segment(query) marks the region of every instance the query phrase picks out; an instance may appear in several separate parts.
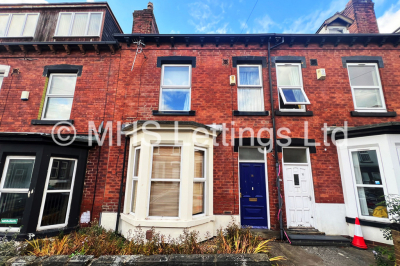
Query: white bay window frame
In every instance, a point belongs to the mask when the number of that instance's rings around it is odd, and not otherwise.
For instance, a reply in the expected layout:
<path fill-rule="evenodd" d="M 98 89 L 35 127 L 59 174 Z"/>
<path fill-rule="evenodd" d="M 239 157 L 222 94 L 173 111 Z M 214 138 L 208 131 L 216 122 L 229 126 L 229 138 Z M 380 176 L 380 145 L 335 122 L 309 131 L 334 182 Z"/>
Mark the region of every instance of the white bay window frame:
<path fill-rule="evenodd" d="M 378 147 L 372 147 L 370 148 L 356 148 L 348 149 L 351 169 L 353 188 L 354 193 L 356 200 L 356 204 L 359 218 L 368 220 L 372 220 L 382 222 L 390 222 L 389 218 L 383 218 L 363 215 L 360 204 L 360 200 L 358 192 L 358 188 L 383 188 L 384 196 L 388 196 L 388 192 L 386 184 L 386 181 L 383 169 L 384 169 L 382 163 L 380 153 Z M 370 184 L 357 184 L 356 180 L 356 176 L 354 168 L 354 162 L 352 156 L 352 152 L 359 152 L 361 151 L 375 151 L 377 156 L 378 163 L 382 185 Z M 382 199 L 383 202 L 386 199 Z"/>
<path fill-rule="evenodd" d="M 10 13 L 6 14 L 0 14 L 0 16 L 6 16 L 8 15 L 7 23 L 3 26 L 5 27 L 4 36 L 0 36 L 0 38 L 29 38 L 34 37 L 36 31 L 37 25 L 37 23 L 39 19 L 40 13 Z M 13 36 L 9 36 L 10 30 L 10 26 L 14 15 L 25 15 L 25 16 L 21 30 L 22 31 L 18 34 L 14 34 Z M 36 15 L 36 19 L 34 28 L 35 28 L 32 35 L 23 36 L 24 31 L 25 31 L 28 15 Z M 1 28 L 1 24 L 0 26 Z"/>
<path fill-rule="evenodd" d="M 72 200 L 76 174 L 76 170 L 78 161 L 77 159 L 66 158 L 56 157 L 51 157 L 50 160 L 46 179 L 45 188 L 43 192 L 42 202 L 41 205 L 37 228 L 38 231 L 52 229 L 61 228 L 67 226 L 68 224 L 71 205 Z M 47 194 L 51 194 L 49 193 L 69 193 L 69 196 L 67 209 L 64 223 L 60 224 L 51 225 L 45 226 L 41 226 L 46 199 Z M 70 189 L 54 190 L 48 190 L 48 187 L 52 168 L 54 159 L 55 160 L 66 160 L 75 161 L 74 166 Z"/>
<path fill-rule="evenodd" d="M 247 112 L 245 111 L 254 112 L 261 112 L 265 111 L 264 100 L 263 80 L 262 75 L 262 66 L 260 65 L 253 65 L 243 64 L 241 65 L 237 65 L 237 71 L 238 81 L 237 92 L 238 98 L 237 96 L 238 111 L 240 111 Z M 260 101 L 260 107 L 262 107 L 258 110 L 245 110 L 240 107 L 240 102 L 239 95 L 240 95 L 239 91 L 244 89 L 259 90 L 260 92 L 261 98 L 255 100 Z M 258 68 L 259 78 L 259 84 L 253 85 L 246 85 L 241 83 L 240 72 L 240 68 L 248 68 L 251 67 L 256 67 Z"/>
<path fill-rule="evenodd" d="M 198 217 L 205 216 L 207 212 L 207 184 L 208 186 L 207 177 L 207 160 L 208 162 L 207 153 L 207 149 L 202 148 L 198 147 L 194 147 L 194 152 L 198 151 L 202 151 L 204 152 L 203 163 L 203 176 L 202 178 L 198 178 L 194 177 L 193 180 L 193 184 L 196 183 L 203 183 L 203 194 L 204 192 L 203 199 L 203 212 L 198 214 L 194 214 L 193 217 Z M 193 189 L 193 196 L 194 194 L 194 187 Z M 196 167 L 193 167 L 193 171 L 195 168 Z"/>
<path fill-rule="evenodd" d="M 182 173 L 183 151 L 183 146 L 181 145 L 158 144 L 156 145 L 152 145 L 151 150 L 151 166 L 150 168 L 149 187 L 147 205 L 147 215 L 148 219 L 156 219 L 171 220 L 180 219 L 181 215 L 181 210 L 182 210 L 181 206 L 182 196 L 182 188 L 181 183 L 182 177 Z M 151 188 L 152 182 L 172 182 L 179 183 L 179 191 L 178 212 L 178 216 L 150 216 L 150 206 L 151 192 Z M 178 179 L 174 179 L 152 178 L 153 163 L 154 149 L 158 147 L 178 147 L 180 150 L 180 178 Z"/>
<path fill-rule="evenodd" d="M 103 12 L 60 12 L 58 18 L 57 24 L 54 37 L 100 37 L 103 19 Z M 72 35 L 73 25 L 74 27 L 75 18 L 76 14 L 88 14 L 88 18 L 87 18 L 85 31 L 84 35 L 79 36 L 77 35 Z M 71 19 L 69 27 L 68 34 L 66 35 L 60 35 L 58 34 L 60 21 L 61 21 L 61 16 L 64 14 L 71 14 Z M 93 35 L 88 35 L 89 26 L 92 13 L 93 14 L 99 14 L 101 15 L 99 28 L 97 34 Z"/>
<path fill-rule="evenodd" d="M 134 215 L 136 210 L 136 205 L 135 207 L 135 211 L 132 211 L 133 207 L 134 207 L 133 204 L 137 202 L 137 190 L 135 194 L 135 181 L 136 183 L 136 187 L 138 186 L 139 174 L 137 167 L 138 168 L 140 169 L 139 164 L 140 156 L 141 155 L 137 156 L 139 151 L 139 155 L 141 151 L 141 147 L 139 146 L 140 147 L 135 147 L 133 151 L 133 166 L 132 177 L 131 192 L 130 207 L 129 212 L 130 210 L 130 214 Z M 137 175 L 134 174 L 137 172 Z M 136 200 L 133 198 L 136 197 Z"/>
<path fill-rule="evenodd" d="M 160 86 L 160 90 L 159 107 L 160 111 L 166 111 L 179 112 L 190 111 L 191 109 L 191 94 L 192 74 L 192 65 L 188 64 L 163 64 L 162 67 L 161 79 Z M 169 90 L 174 90 L 172 89 L 187 90 L 189 91 L 189 105 L 187 110 L 169 110 L 162 108 L 164 107 L 163 100 L 163 92 Z M 189 71 L 188 72 L 189 78 L 188 76 L 189 84 L 187 85 L 165 85 L 164 82 L 164 72 L 166 67 L 188 67 Z"/>
<path fill-rule="evenodd" d="M 353 97 L 354 109 L 356 111 L 380 112 L 385 112 L 387 111 L 384 97 L 382 87 L 381 80 L 377 64 L 375 63 L 347 63 L 347 68 L 349 80 L 349 83 L 351 87 L 352 97 Z M 349 66 L 374 66 L 375 72 L 377 78 L 378 84 L 377 86 L 355 86 L 351 84 L 351 78 L 349 68 Z M 379 91 L 379 95 L 382 103 L 382 107 L 375 107 L 371 108 L 365 107 L 358 107 L 356 101 L 355 90 L 362 89 L 366 90 L 371 89 L 378 89 Z"/>

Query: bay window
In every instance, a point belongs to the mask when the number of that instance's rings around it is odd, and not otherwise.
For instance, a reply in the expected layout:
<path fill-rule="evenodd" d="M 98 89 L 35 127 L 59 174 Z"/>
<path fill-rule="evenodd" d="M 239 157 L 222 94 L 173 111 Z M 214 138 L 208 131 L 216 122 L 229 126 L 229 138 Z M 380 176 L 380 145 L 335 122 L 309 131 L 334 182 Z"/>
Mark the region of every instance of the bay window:
<path fill-rule="evenodd" d="M 191 75 L 192 65 L 163 65 L 162 68 L 161 89 L 160 96 L 160 111 L 189 111 L 191 104 Z"/>
<path fill-rule="evenodd" d="M 348 63 L 347 66 L 351 89 L 352 90 L 354 106 L 356 111 L 386 111 L 386 107 L 383 94 L 377 63 L 365 63 L 361 64 L 355 63 Z"/>
<path fill-rule="evenodd" d="M 134 162 L 133 169 L 132 184 L 132 188 L 131 207 L 130 212 L 133 213 L 135 213 L 136 205 L 137 193 L 138 175 L 139 171 L 140 151 L 141 151 L 140 147 L 134 149 Z"/>
<path fill-rule="evenodd" d="M 194 215 L 205 214 L 205 194 L 206 180 L 206 176 L 205 161 L 206 163 L 205 154 L 205 150 L 196 147 L 194 154 L 194 171 L 193 194 L 193 199 L 192 214 Z"/>
<path fill-rule="evenodd" d="M 264 111 L 263 89 L 262 80 L 262 76 L 261 65 L 238 65 L 238 111 L 251 111 L 255 112 L 260 111 Z"/>
<path fill-rule="evenodd" d="M 73 100 L 77 77 L 77 74 L 50 74 L 50 76 L 46 93 L 46 97 L 42 114 L 42 119 L 46 120 L 66 120 L 70 119 L 70 115 L 72 107 Z"/>
<path fill-rule="evenodd" d="M 34 37 L 39 16 L 39 13 L 17 13 L 13 14 L 0 14 L 0 37 Z"/>
<path fill-rule="evenodd" d="M 179 217 L 179 202 L 180 190 L 181 168 L 181 146 L 154 146 L 153 149 L 152 164 L 149 207 L 148 215 L 158 217 Z"/>
<path fill-rule="evenodd" d="M 367 150 L 356 150 L 350 151 L 353 168 L 354 182 L 356 191 L 354 192 L 357 196 L 360 216 L 378 218 L 388 218 L 388 215 L 385 202 L 385 195 L 387 195 L 385 179 L 382 171 L 381 170 L 380 160 L 377 149 L 371 149 Z"/>
<path fill-rule="evenodd" d="M 43 196 L 38 225 L 38 230 L 62 227 L 66 226 L 68 222 L 70 208 L 75 178 L 77 160 L 73 159 L 59 158 L 51 158 Z"/>
<path fill-rule="evenodd" d="M 305 111 L 305 105 L 310 104 L 310 103 L 304 90 L 302 77 L 301 64 L 297 63 L 276 63 L 277 81 L 280 106 L 280 111 Z"/>
<path fill-rule="evenodd" d="M 57 28 L 56 29 L 55 36 L 91 36 L 96 37 L 100 36 L 100 32 L 102 24 L 102 20 L 103 12 L 86 12 L 88 13 L 80 12 L 60 12 L 58 20 Z"/>

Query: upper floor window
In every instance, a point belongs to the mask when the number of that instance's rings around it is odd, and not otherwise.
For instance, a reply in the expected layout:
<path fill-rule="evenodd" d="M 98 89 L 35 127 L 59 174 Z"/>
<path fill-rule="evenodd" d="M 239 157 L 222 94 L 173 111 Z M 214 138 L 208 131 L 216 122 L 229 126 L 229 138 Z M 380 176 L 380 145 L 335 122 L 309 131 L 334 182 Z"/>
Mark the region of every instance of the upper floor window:
<path fill-rule="evenodd" d="M 262 80 L 262 74 L 260 65 L 238 65 L 238 111 L 264 111 L 263 89 Z"/>
<path fill-rule="evenodd" d="M 349 33 L 346 27 L 340 26 L 328 26 L 327 31 L 328 29 L 328 33 L 333 34 L 338 34 Z"/>
<path fill-rule="evenodd" d="M 377 65 L 376 63 L 348 63 L 347 65 L 351 89 L 352 91 L 354 105 L 356 111 L 386 111 L 385 101 L 384 100 L 382 88 Z"/>
<path fill-rule="evenodd" d="M 103 14 L 100 12 L 90 12 L 86 13 L 76 12 L 60 12 L 58 22 L 55 34 L 55 36 L 96 36 L 94 37 L 100 36 L 101 24 Z"/>
<path fill-rule="evenodd" d="M 0 89 L 1 89 L 3 81 L 3 80 L 6 76 L 7 78 L 9 73 L 10 67 L 11 66 L 4 65 L 0 65 Z"/>
<path fill-rule="evenodd" d="M 191 75 L 192 65 L 163 65 L 162 68 L 161 89 L 160 98 L 160 107 L 161 111 L 189 111 L 191 102 Z"/>
<path fill-rule="evenodd" d="M 70 115 L 72 107 L 73 100 L 76 83 L 77 75 L 75 74 L 50 74 L 50 76 L 46 93 L 46 97 L 42 115 L 42 119 L 49 120 L 66 120 L 70 119 Z"/>
<path fill-rule="evenodd" d="M 303 87 L 301 64 L 297 63 L 276 63 L 277 80 L 278 88 L 280 103 L 280 111 L 305 111 L 305 105 L 310 104 L 306 94 Z"/>
<path fill-rule="evenodd" d="M 33 37 L 35 33 L 37 23 L 39 15 L 38 13 L 19 13 L 15 14 L 0 14 L 0 37 Z"/>

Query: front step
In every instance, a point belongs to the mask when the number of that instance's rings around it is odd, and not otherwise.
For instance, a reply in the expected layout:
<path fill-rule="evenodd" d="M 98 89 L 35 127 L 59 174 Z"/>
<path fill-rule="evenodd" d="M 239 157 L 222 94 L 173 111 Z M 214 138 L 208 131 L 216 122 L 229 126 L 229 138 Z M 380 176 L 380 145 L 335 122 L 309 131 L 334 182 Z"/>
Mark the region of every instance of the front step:
<path fill-rule="evenodd" d="M 351 241 L 345 237 L 339 236 L 316 235 L 310 235 L 292 234 L 288 234 L 288 236 L 292 245 L 305 246 L 349 246 L 351 245 Z"/>
<path fill-rule="evenodd" d="M 325 235 L 325 233 L 323 232 L 318 231 L 317 229 L 311 228 L 288 228 L 290 229 L 285 229 L 285 230 L 287 234 L 296 235 Z"/>

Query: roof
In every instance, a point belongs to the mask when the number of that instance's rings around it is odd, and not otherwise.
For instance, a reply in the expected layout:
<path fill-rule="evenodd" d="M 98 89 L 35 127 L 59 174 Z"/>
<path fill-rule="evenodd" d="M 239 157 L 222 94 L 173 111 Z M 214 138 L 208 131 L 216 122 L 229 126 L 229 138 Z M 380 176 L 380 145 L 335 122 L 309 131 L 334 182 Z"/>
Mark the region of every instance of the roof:
<path fill-rule="evenodd" d="M 393 33 L 400 33 L 400 27 L 396 29 Z"/>
<path fill-rule="evenodd" d="M 346 26 L 351 26 L 349 25 L 353 24 L 354 20 L 338 12 L 335 13 L 335 14 L 326 20 L 324 22 L 316 32 L 317 33 L 319 33 L 322 29 L 323 27 L 327 26 L 333 22 L 337 20 L 339 20 L 343 21 Z"/>
<path fill-rule="evenodd" d="M 217 47 L 221 44 L 229 44 L 230 46 L 239 45 L 258 44 L 265 47 L 265 46 L 270 39 L 272 45 L 283 42 L 289 44 L 290 47 L 294 44 L 302 44 L 306 47 L 311 43 L 317 43 L 321 47 L 326 44 L 333 44 L 335 47 L 340 44 L 347 44 L 352 47 L 355 44 L 361 44 L 365 46 L 371 43 L 381 46 L 386 43 L 390 43 L 397 47 L 400 42 L 400 34 L 380 34 L 376 33 L 356 34 L 288 34 L 266 33 L 264 34 L 114 34 L 114 38 L 120 42 L 131 44 L 139 39 L 146 44 L 152 43 L 158 46 L 163 43 L 169 43 L 173 48 L 175 44 L 182 43 L 188 47 L 192 44 L 199 44 L 202 46 L 207 43 L 213 43 Z"/>
<path fill-rule="evenodd" d="M 0 3 L 0 12 L 1 10 L 10 9 L 37 9 L 50 8 L 54 9 L 62 7 L 63 9 L 68 8 L 106 8 L 110 13 L 113 19 L 116 23 L 121 33 L 123 31 L 118 22 L 108 3 L 109 2 L 72 2 L 74 3 L 68 2 L 64 2 L 66 3 L 28 3 L 8 4 Z"/>

